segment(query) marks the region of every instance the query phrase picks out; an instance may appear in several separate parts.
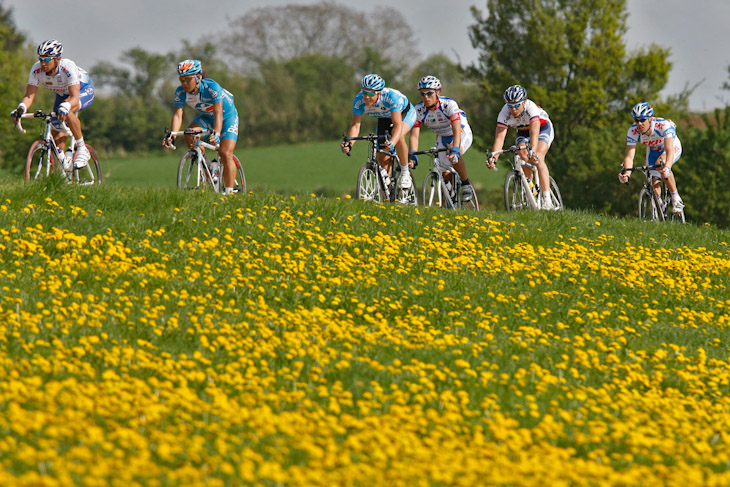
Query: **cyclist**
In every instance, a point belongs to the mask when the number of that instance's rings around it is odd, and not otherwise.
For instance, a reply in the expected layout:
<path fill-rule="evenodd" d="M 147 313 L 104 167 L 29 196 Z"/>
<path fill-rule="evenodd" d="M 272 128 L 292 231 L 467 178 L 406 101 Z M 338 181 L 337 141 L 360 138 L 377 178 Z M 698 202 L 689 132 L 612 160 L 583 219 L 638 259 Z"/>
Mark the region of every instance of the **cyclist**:
<path fill-rule="evenodd" d="M 664 167 L 652 172 L 655 191 L 659 194 L 661 176 L 671 194 L 673 213 L 681 213 L 684 208 L 684 204 L 678 192 L 675 179 L 671 167 L 680 159 L 682 152 L 682 146 L 676 132 L 676 124 L 668 119 L 654 117 L 654 108 L 647 102 L 641 102 L 634 106 L 631 113 L 635 122 L 628 130 L 626 142 L 626 155 L 623 162 L 623 168 L 632 168 L 637 143 L 641 143 L 647 146 L 646 157 L 646 164 L 650 166 L 659 166 L 664 165 Z M 619 180 L 624 183 L 628 183 L 631 173 L 621 171 L 619 175 Z M 673 157 L 666 156 L 673 153 Z"/>
<path fill-rule="evenodd" d="M 541 207 L 545 209 L 553 209 L 550 194 L 550 174 L 545 162 L 546 155 L 554 138 L 554 129 L 547 112 L 528 98 L 526 89 L 519 85 L 514 85 L 507 88 L 503 96 L 505 103 L 497 118 L 497 124 L 494 144 L 492 150 L 494 152 L 501 150 L 509 127 L 517 128 L 516 146 L 529 141 L 532 148 L 529 154 L 527 150 L 520 151 L 520 156 L 524 161 L 536 164 L 543 199 Z M 499 155 L 495 155 L 485 163 L 490 168 L 494 168 Z M 525 167 L 524 170 L 528 180 L 534 176 L 530 168 Z"/>
<path fill-rule="evenodd" d="M 402 170 L 401 183 L 401 189 L 409 189 L 412 184 L 410 173 L 408 169 L 408 146 L 405 140 L 405 136 L 412 128 L 416 120 L 416 113 L 407 97 L 397 90 L 385 87 L 385 82 L 382 77 L 377 74 L 368 74 L 361 79 L 361 91 L 354 97 L 352 122 L 348 132 L 349 137 L 359 136 L 363 113 L 378 119 L 377 134 L 382 135 L 389 131 L 391 138 L 386 148 L 392 153 L 397 153 Z M 392 172 L 392 157 L 378 153 L 378 163 L 388 172 Z M 341 143 L 341 150 L 345 153 L 349 153 L 355 141 Z"/>
<path fill-rule="evenodd" d="M 204 76 L 201 61 L 192 59 L 188 59 L 180 62 L 177 69 L 181 86 L 177 87 L 174 97 L 174 111 L 171 122 L 171 132 L 179 131 L 183 121 L 183 107 L 187 104 L 201 112 L 188 126 L 188 128 L 200 128 L 211 131 L 209 142 L 219 146 L 218 152 L 223 168 L 223 178 L 225 186 L 224 194 L 232 194 L 235 184 L 236 170 L 233 154 L 237 142 L 239 123 L 239 119 L 232 94 L 221 87 L 219 83 Z M 175 136 L 170 136 L 163 139 L 163 147 L 171 148 L 174 142 Z M 188 147 L 193 148 L 193 136 L 185 136 Z"/>
<path fill-rule="evenodd" d="M 416 121 L 411 131 L 409 141 L 409 159 L 417 163 L 417 156 L 413 153 L 418 150 L 420 128 L 423 123 L 437 134 L 436 148 L 449 147 L 448 155 L 442 152 L 438 154 L 439 159 L 444 167 L 453 166 L 462 181 L 462 197 L 465 202 L 473 199 L 473 188 L 467 174 L 466 166 L 463 155 L 472 144 L 472 133 L 465 112 L 460 109 L 456 101 L 451 98 L 441 96 L 441 83 L 438 78 L 429 75 L 419 79 L 418 88 L 422 101 L 415 106 L 416 116 Z"/>
<path fill-rule="evenodd" d="M 53 109 L 55 115 L 51 120 L 53 137 L 59 151 L 59 160 L 63 162 L 64 170 L 70 170 L 72 163 L 77 169 L 86 166 L 91 156 L 85 145 L 78 112 L 89 107 L 94 99 L 94 88 L 87 72 L 78 66 L 70 59 L 62 58 L 63 46 L 57 39 L 43 41 L 37 48 L 39 60 L 31 68 L 25 95 L 15 110 L 10 113 L 15 122 L 31 108 L 40 84 L 56 93 Z M 77 148 L 76 159 L 65 158 L 63 153 L 69 129 L 74 138 Z"/>

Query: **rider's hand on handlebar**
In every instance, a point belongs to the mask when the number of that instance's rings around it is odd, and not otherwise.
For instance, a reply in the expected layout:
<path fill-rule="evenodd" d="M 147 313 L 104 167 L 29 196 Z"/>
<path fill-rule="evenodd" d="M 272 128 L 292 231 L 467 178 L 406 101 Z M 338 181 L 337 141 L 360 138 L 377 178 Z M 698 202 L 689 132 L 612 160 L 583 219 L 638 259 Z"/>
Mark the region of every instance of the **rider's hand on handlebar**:
<path fill-rule="evenodd" d="M 629 171 L 623 170 L 618 174 L 618 178 L 621 183 L 626 184 L 627 184 L 630 178 L 631 172 Z"/>
<path fill-rule="evenodd" d="M 352 147 L 352 143 L 351 141 L 348 141 L 341 143 L 341 151 L 344 153 L 349 155 L 350 150 L 351 152 Z"/>
<path fill-rule="evenodd" d="M 410 167 L 415 169 L 418 165 L 418 158 L 416 154 L 415 155 L 416 150 L 409 150 L 408 161 L 409 159 Z"/>
<path fill-rule="evenodd" d="M 216 146 L 220 145 L 220 133 L 210 133 L 209 140 L 210 143 L 216 145 Z"/>
<path fill-rule="evenodd" d="M 175 137 L 171 135 L 166 135 L 163 139 L 163 140 L 162 144 L 164 148 L 173 148 Z"/>
<path fill-rule="evenodd" d="M 490 169 L 496 169 L 497 156 L 490 156 L 485 162 L 486 166 Z"/>
<path fill-rule="evenodd" d="M 382 144 L 383 149 L 386 150 L 392 154 L 395 153 L 395 145 L 392 141 L 388 140 Z"/>
<path fill-rule="evenodd" d="M 23 103 L 19 103 L 19 104 L 15 110 L 11 111 L 10 115 L 14 122 L 17 122 L 22 116 L 26 111 L 27 109 L 26 105 Z"/>

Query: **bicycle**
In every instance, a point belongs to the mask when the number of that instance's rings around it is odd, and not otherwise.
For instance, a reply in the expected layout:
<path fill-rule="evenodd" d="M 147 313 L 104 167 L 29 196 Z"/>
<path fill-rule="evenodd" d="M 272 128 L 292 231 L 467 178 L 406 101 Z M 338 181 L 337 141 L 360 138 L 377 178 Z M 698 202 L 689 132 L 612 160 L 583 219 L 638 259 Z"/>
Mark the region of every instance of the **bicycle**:
<path fill-rule="evenodd" d="M 401 176 L 401 168 L 397 154 L 392 153 L 378 149 L 378 141 L 389 142 L 389 134 L 383 135 L 370 134 L 366 136 L 348 137 L 343 133 L 343 144 L 356 140 L 365 140 L 369 142 L 369 157 L 363 164 L 359 171 L 356 189 L 356 199 L 378 202 L 389 201 L 415 206 L 418 204 L 415 182 L 411 173 L 411 186 L 407 189 L 400 188 Z M 393 163 L 393 178 L 388 174 L 386 170 L 379 165 L 377 156 L 378 152 L 392 157 Z M 348 157 L 352 154 L 348 152 Z"/>
<path fill-rule="evenodd" d="M 669 220 L 674 222 L 685 223 L 685 215 L 683 209 L 675 213 L 672 204 L 671 196 L 669 191 L 661 178 L 652 173 L 658 173 L 658 169 L 664 168 L 664 164 L 657 166 L 651 166 L 647 165 L 629 168 L 622 168 L 622 173 L 636 171 L 640 171 L 645 175 L 645 180 L 639 194 L 639 218 L 643 221 L 654 221 L 661 222 Z M 653 186 L 653 180 L 660 180 L 659 193 L 658 195 Z"/>
<path fill-rule="evenodd" d="M 221 194 L 225 191 L 221 164 L 217 157 L 210 161 L 204 154 L 202 148 L 217 151 L 219 147 L 206 142 L 201 138 L 210 135 L 210 131 L 194 128 L 172 132 L 168 129 L 165 130 L 165 137 L 185 135 L 193 136 L 193 147 L 181 157 L 178 167 L 177 186 L 181 189 L 210 189 Z M 246 193 L 246 181 L 244 172 L 239 159 L 233 154 L 234 163 L 236 168 L 236 177 L 233 193 Z M 177 148 L 172 144 L 172 149 Z"/>
<path fill-rule="evenodd" d="M 417 151 L 411 154 L 420 155 L 429 155 L 431 158 L 431 167 L 424 180 L 423 187 L 423 205 L 427 207 L 433 206 L 444 207 L 451 209 L 456 209 L 463 208 L 478 211 L 479 207 L 478 199 L 475 191 L 473 191 L 473 196 L 470 201 L 464 202 L 463 197 L 461 179 L 452 167 L 443 165 L 438 156 L 439 153 L 448 151 L 448 148 L 444 147 L 440 148 L 433 147 L 427 150 Z"/>
<path fill-rule="evenodd" d="M 487 160 L 491 159 L 494 155 L 509 152 L 513 153 L 514 157 L 511 161 L 512 169 L 506 174 L 504 188 L 505 206 L 507 211 L 520 210 L 537 210 L 542 209 L 542 190 L 537 182 L 528 181 L 524 172 L 523 167 L 531 169 L 533 173 L 533 180 L 537 179 L 537 166 L 525 161 L 520 157 L 519 152 L 523 150 L 531 151 L 530 144 L 522 144 L 518 146 L 514 145 L 507 149 L 494 152 L 486 151 Z M 563 210 L 562 198 L 557 184 L 554 179 L 550 176 L 550 196 L 553 210 Z"/>
<path fill-rule="evenodd" d="M 50 176 L 52 172 L 60 172 L 69 182 L 84 185 L 102 184 L 102 176 L 98 157 L 93 147 L 87 143 L 86 147 L 91 155 L 86 167 L 76 168 L 74 163 L 70 163 L 70 168 L 66 169 L 63 163 L 69 159 L 75 161 L 78 151 L 74 138 L 67 125 L 63 124 L 64 132 L 70 136 L 69 148 L 64 153 L 57 145 L 52 135 L 52 129 L 51 118 L 57 116 L 55 112 L 44 112 L 40 110 L 33 113 L 26 113 L 16 120 L 16 129 L 25 135 L 26 131 L 22 126 L 22 118 L 34 118 L 42 120 L 41 138 L 34 142 L 29 150 L 26 161 L 25 177 L 28 181 Z"/>

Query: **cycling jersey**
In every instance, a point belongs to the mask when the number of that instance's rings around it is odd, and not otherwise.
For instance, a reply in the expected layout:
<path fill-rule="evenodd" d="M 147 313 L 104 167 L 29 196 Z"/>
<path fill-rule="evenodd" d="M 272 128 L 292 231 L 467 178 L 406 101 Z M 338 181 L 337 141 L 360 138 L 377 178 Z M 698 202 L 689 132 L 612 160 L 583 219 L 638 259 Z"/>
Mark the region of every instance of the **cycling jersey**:
<path fill-rule="evenodd" d="M 646 146 L 650 150 L 662 154 L 665 150 L 665 144 L 664 142 L 667 137 L 671 137 L 673 141 L 675 156 L 681 152 L 681 143 L 676 132 L 676 124 L 670 120 L 661 118 L 654 118 L 651 123 L 648 136 L 640 133 L 636 124 L 631 125 L 627 133 L 627 146 L 635 146 L 639 142 Z"/>
<path fill-rule="evenodd" d="M 505 103 L 497 118 L 497 124 L 503 126 L 515 128 L 518 130 L 529 130 L 530 123 L 533 119 L 538 118 L 541 126 L 542 126 L 551 121 L 546 111 L 532 101 L 528 99 L 524 103 L 524 108 L 520 116 L 516 117 L 512 116 L 509 109 Z"/>
<path fill-rule="evenodd" d="M 174 107 L 182 107 L 186 104 L 201 112 L 213 115 L 213 106 L 217 103 L 222 101 L 223 115 L 223 119 L 237 117 L 237 111 L 234 104 L 234 98 L 232 94 L 226 90 L 217 82 L 208 78 L 203 78 L 199 83 L 199 89 L 197 93 L 188 93 L 183 90 L 182 86 L 178 86 L 175 92 L 174 101 Z"/>
<path fill-rule="evenodd" d="M 361 115 L 365 114 L 377 118 L 391 118 L 392 113 L 398 111 L 403 113 L 413 108 L 408 98 L 399 91 L 391 88 L 386 87 L 381 91 L 377 101 L 374 106 L 367 106 L 364 100 L 362 91 L 355 96 L 353 104 L 353 115 Z"/>
<path fill-rule="evenodd" d="M 456 120 L 460 120 L 462 128 L 468 124 L 466 114 L 459 107 L 456 101 L 450 98 L 440 96 L 437 100 L 435 107 L 432 109 L 427 108 L 422 101 L 414 107 L 416 111 L 416 122 L 413 127 L 420 127 L 422 124 L 433 130 L 438 136 L 453 136 L 451 123 Z"/>
<path fill-rule="evenodd" d="M 57 72 L 49 76 L 42 70 L 40 61 L 38 61 L 32 66 L 27 84 L 34 86 L 42 85 L 58 95 L 65 96 L 69 96 L 68 87 L 72 85 L 80 85 L 82 93 L 91 82 L 88 73 L 84 70 L 76 65 L 72 60 L 63 58 L 58 63 Z"/>

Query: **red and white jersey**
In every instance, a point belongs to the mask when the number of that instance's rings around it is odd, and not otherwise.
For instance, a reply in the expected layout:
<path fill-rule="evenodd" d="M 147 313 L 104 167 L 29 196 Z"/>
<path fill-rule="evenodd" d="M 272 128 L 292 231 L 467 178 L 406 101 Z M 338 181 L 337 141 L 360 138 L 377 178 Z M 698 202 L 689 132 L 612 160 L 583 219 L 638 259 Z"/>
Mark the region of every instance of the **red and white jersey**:
<path fill-rule="evenodd" d="M 453 135 L 451 122 L 459 120 L 462 127 L 468 126 L 466 115 L 459 107 L 456 101 L 451 98 L 439 96 L 436 105 L 432 108 L 427 108 L 422 101 L 415 106 L 417 117 L 414 127 L 419 127 L 423 124 L 433 130 L 437 135 L 444 136 L 449 136 Z"/>
<path fill-rule="evenodd" d="M 550 120 L 546 111 L 532 101 L 528 99 L 524 101 L 524 108 L 520 116 L 516 117 L 512 116 L 509 109 L 505 103 L 497 118 L 497 124 L 503 126 L 515 128 L 518 130 L 528 130 L 531 120 L 538 118 L 541 126 L 549 122 Z"/>
<path fill-rule="evenodd" d="M 629 129 L 627 135 L 627 146 L 635 146 L 639 142 L 646 145 L 649 150 L 661 153 L 665 152 L 665 140 L 668 136 L 672 138 L 675 152 L 681 151 L 681 143 L 676 132 L 676 124 L 672 121 L 668 119 L 658 118 L 655 117 L 652 121 L 648 134 L 641 134 L 638 129 L 635 122 Z"/>
<path fill-rule="evenodd" d="M 69 95 L 68 86 L 75 85 L 90 84 L 90 79 L 88 73 L 84 70 L 76 65 L 72 60 L 63 58 L 59 62 L 56 72 L 51 75 L 47 75 L 41 68 L 40 61 L 36 62 L 31 69 L 28 81 L 28 85 L 37 86 L 41 85 L 60 95 Z"/>

